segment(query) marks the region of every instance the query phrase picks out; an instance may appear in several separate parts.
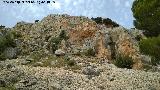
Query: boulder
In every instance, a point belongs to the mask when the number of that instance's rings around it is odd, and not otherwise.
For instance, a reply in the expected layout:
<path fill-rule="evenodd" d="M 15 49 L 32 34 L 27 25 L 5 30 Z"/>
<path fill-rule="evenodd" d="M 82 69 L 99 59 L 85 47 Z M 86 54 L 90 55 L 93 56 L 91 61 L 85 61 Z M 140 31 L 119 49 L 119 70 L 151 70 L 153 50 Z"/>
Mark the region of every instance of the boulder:
<path fill-rule="evenodd" d="M 18 49 L 17 48 L 9 47 L 5 49 L 4 53 L 5 57 L 11 59 L 16 58 L 18 53 Z"/>
<path fill-rule="evenodd" d="M 84 68 L 83 68 L 82 72 L 85 76 L 86 74 L 89 79 L 90 79 L 94 76 L 99 76 L 100 74 L 100 70 L 93 66 L 89 66 L 91 65 L 88 66 Z"/>
<path fill-rule="evenodd" d="M 65 54 L 65 52 L 61 49 L 59 49 L 55 51 L 55 55 L 58 56 L 64 56 Z"/>

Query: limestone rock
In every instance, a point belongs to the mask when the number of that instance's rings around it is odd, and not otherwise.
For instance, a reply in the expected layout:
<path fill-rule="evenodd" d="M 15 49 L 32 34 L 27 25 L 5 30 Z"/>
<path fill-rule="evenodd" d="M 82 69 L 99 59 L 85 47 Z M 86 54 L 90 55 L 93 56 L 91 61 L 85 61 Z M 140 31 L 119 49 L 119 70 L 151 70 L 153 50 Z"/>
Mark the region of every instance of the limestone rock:
<path fill-rule="evenodd" d="M 34 51 L 38 51 L 42 50 L 46 53 L 48 54 L 52 52 L 49 48 L 53 47 L 50 43 L 50 40 L 55 37 L 58 37 L 62 30 L 65 30 L 66 34 L 69 38 L 67 40 L 63 40 L 59 43 L 58 48 L 62 50 L 57 50 L 55 54 L 59 55 L 70 54 L 79 55 L 84 52 L 90 48 L 94 49 L 96 54 L 96 57 L 101 58 L 103 58 L 112 61 L 116 56 L 119 53 L 132 57 L 137 65 L 133 65 L 136 66 L 140 66 L 140 65 L 142 58 L 139 51 L 138 43 L 135 38 L 130 31 L 121 26 L 112 28 L 109 28 L 105 25 L 96 24 L 94 21 L 86 17 L 73 16 L 67 15 L 63 15 L 51 14 L 44 18 L 40 21 L 37 23 L 29 23 L 23 22 L 17 23 L 13 30 L 20 33 L 22 37 L 17 39 L 21 42 L 20 43 L 18 47 L 21 51 L 21 55 L 28 54 L 29 54 Z"/>
<path fill-rule="evenodd" d="M 96 68 L 95 68 L 92 66 L 89 66 L 85 67 L 82 71 L 83 74 L 88 75 L 89 79 L 93 77 L 94 76 L 99 76 L 100 74 L 100 70 Z"/>
<path fill-rule="evenodd" d="M 64 56 L 65 54 L 65 52 L 63 50 L 59 49 L 55 51 L 55 55 L 58 56 Z"/>
<path fill-rule="evenodd" d="M 16 48 L 9 47 L 5 49 L 4 53 L 5 57 L 9 58 L 10 59 L 16 58 L 18 53 L 18 49 Z"/>

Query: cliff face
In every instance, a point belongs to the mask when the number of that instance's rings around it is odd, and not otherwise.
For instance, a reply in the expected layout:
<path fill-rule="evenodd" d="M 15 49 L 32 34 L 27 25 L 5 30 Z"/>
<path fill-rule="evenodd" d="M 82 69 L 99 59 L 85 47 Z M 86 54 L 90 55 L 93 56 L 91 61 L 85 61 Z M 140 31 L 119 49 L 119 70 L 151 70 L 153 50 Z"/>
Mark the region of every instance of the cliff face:
<path fill-rule="evenodd" d="M 84 17 L 73 16 L 65 15 L 49 15 L 40 21 L 36 23 L 27 23 L 23 22 L 17 23 L 17 24 L 12 30 L 17 32 L 23 36 L 17 39 L 21 42 L 18 46 L 21 50 L 21 55 L 28 54 L 28 56 L 31 52 L 36 51 L 42 50 L 45 54 L 51 53 L 49 49 L 48 48 L 49 43 L 51 39 L 58 36 L 63 29 L 66 33 L 69 39 L 68 39 L 64 41 L 62 46 L 59 46 L 59 48 L 65 46 L 65 52 L 68 54 L 74 54 L 78 52 L 84 52 L 84 51 L 89 49 L 89 48 L 93 49 L 96 53 L 96 57 L 100 58 L 104 58 L 110 60 L 111 62 L 118 53 L 125 55 L 127 55 L 133 58 L 135 63 L 134 68 L 137 69 L 141 68 L 142 64 L 141 63 L 141 59 L 137 43 L 134 39 L 125 28 L 121 27 L 111 28 L 106 27 L 106 25 L 100 25 L 88 18 Z"/>

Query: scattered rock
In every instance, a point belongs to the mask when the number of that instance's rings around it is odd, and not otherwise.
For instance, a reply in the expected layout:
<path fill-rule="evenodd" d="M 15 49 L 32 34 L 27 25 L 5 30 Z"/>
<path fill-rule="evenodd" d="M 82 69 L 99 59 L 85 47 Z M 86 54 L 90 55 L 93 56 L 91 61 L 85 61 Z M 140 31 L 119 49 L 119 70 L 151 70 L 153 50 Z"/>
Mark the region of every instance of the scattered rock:
<path fill-rule="evenodd" d="M 82 72 L 84 75 L 88 75 L 89 78 L 93 76 L 99 76 L 100 74 L 100 70 L 92 66 L 89 66 L 85 67 L 82 71 Z"/>
<path fill-rule="evenodd" d="M 18 49 L 16 48 L 9 47 L 5 49 L 4 53 L 5 57 L 11 59 L 16 58 L 18 53 Z"/>
<path fill-rule="evenodd" d="M 55 55 L 58 56 L 64 56 L 65 54 L 65 52 L 63 50 L 59 49 L 55 51 Z"/>
<path fill-rule="evenodd" d="M 110 76 L 108 78 L 109 81 L 114 81 L 114 77 Z"/>
<path fill-rule="evenodd" d="M 36 67 L 39 66 L 43 66 L 43 63 L 41 62 L 37 62 L 32 65 Z"/>

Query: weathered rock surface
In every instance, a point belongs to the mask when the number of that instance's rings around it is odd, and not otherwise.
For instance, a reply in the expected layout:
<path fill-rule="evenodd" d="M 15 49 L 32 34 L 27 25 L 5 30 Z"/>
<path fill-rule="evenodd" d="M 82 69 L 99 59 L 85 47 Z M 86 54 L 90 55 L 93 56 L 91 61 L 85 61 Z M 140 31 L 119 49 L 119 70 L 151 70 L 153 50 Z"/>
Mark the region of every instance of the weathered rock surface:
<path fill-rule="evenodd" d="M 134 68 L 135 69 L 141 69 L 142 67 L 142 61 L 141 63 L 142 58 L 140 54 L 137 41 L 132 36 L 129 31 L 128 31 L 124 28 L 123 27 L 109 28 L 104 25 L 100 25 L 95 23 L 95 22 L 88 18 L 84 17 L 73 16 L 65 15 L 57 15 L 51 14 L 53 15 L 49 15 L 40 21 L 36 23 L 27 23 L 23 22 L 17 23 L 17 24 L 13 29 L 13 31 L 17 31 L 16 32 L 21 34 L 22 38 L 18 38 L 22 41 L 19 47 L 22 51 L 21 54 L 29 54 L 34 51 L 36 51 L 43 50 L 46 54 L 51 52 L 50 40 L 54 37 L 58 37 L 58 36 L 62 30 L 65 30 L 67 35 L 70 39 L 61 42 L 61 45 L 59 45 L 59 49 L 63 49 L 68 54 L 75 54 L 82 53 L 86 50 L 90 48 L 91 48 L 96 51 L 96 57 L 101 58 L 105 58 L 109 60 L 113 60 L 118 53 L 124 54 L 129 56 L 133 58 L 135 63 Z"/>
<path fill-rule="evenodd" d="M 55 55 L 58 56 L 64 56 L 65 54 L 65 52 L 63 50 L 59 49 L 55 51 Z"/>
<path fill-rule="evenodd" d="M 9 47 L 5 49 L 4 52 L 5 57 L 11 59 L 16 58 L 18 54 L 18 49 L 16 48 Z"/>

